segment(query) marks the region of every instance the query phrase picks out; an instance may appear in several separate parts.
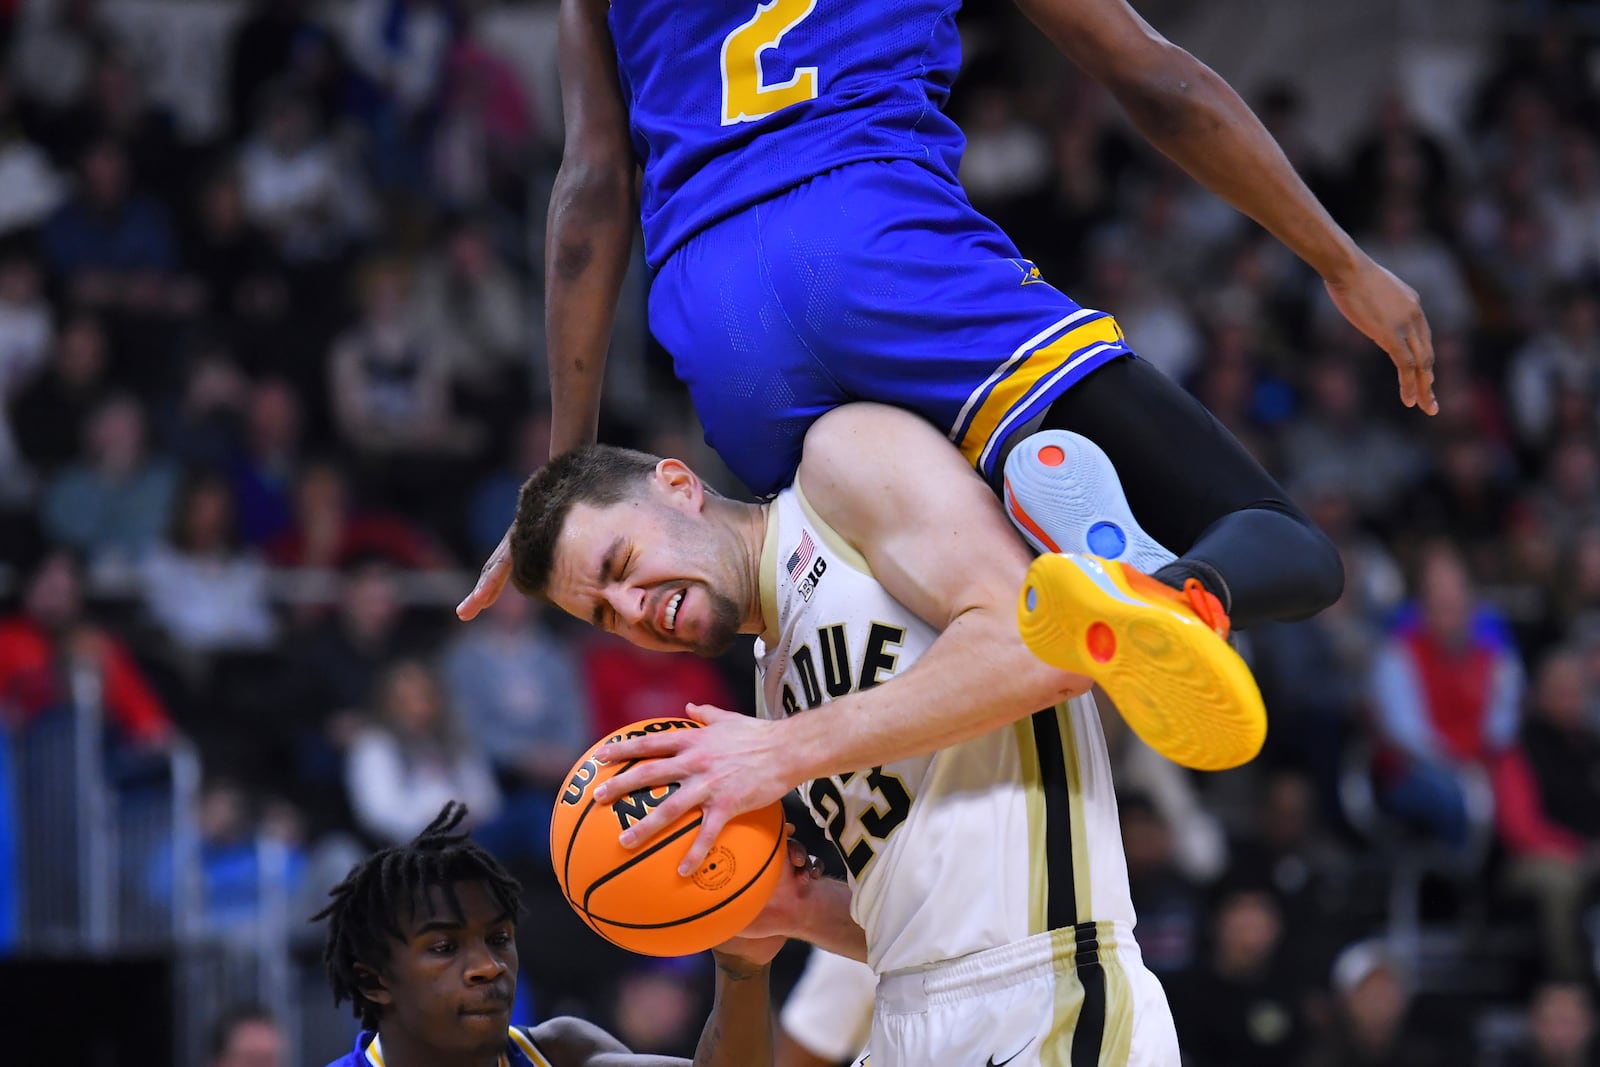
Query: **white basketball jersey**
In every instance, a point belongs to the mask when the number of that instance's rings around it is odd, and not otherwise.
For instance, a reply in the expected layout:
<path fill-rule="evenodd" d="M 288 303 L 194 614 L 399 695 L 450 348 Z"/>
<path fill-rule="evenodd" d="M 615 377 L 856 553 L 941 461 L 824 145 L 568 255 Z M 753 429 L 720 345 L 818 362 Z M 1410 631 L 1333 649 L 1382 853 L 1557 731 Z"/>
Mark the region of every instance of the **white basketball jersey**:
<path fill-rule="evenodd" d="M 1044 931 L 1073 927 L 1091 938 L 1095 921 L 1134 923 L 1108 757 L 1093 697 L 1086 695 L 950 749 L 807 783 L 799 790 L 813 817 L 844 857 L 853 891 L 852 915 L 866 932 L 870 964 L 880 975 L 1014 943 Z M 814 513 L 797 484 L 771 502 L 762 563 L 762 597 L 768 637 L 756 645 L 763 717 L 797 715 L 847 693 L 883 683 L 913 665 L 939 634 L 884 591 L 860 555 Z"/>

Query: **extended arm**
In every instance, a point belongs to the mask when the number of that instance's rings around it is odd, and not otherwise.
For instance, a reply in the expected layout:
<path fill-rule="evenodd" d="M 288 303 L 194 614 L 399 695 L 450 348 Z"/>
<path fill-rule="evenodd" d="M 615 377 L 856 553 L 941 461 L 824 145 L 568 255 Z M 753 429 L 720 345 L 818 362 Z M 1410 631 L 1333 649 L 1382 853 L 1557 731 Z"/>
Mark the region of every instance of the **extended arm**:
<path fill-rule="evenodd" d="M 615 55 L 606 21 L 609 0 L 562 0 L 559 18 L 559 69 L 565 128 L 563 157 L 550 200 L 545 251 L 547 340 L 553 406 L 551 451 L 556 455 L 596 439 L 604 367 L 616 305 L 630 255 L 638 213 L 634 181 L 636 166 L 629 138 L 626 109 L 618 81 Z"/>
<path fill-rule="evenodd" d="M 1235 91 L 1210 68 L 1157 32 L 1123 0 L 1017 0 L 1020 8 L 1065 55 L 1109 90 L 1145 138 L 1210 190 L 1265 227 L 1320 274 L 1344 317 L 1387 352 L 1398 370 L 1403 403 L 1434 413 L 1432 337 L 1415 292 L 1362 252 L 1311 193 L 1269 133 Z"/>
<path fill-rule="evenodd" d="M 562 0 L 558 26 L 559 69 L 565 128 L 563 157 L 549 203 L 545 253 L 546 330 L 552 406 L 551 455 L 557 455 L 596 440 L 604 369 L 616 306 L 628 263 L 638 211 L 634 180 L 636 168 L 607 20 L 608 0 Z M 509 530 L 483 566 L 474 588 L 457 607 L 458 618 L 469 621 L 495 602 L 510 577 Z"/>
<path fill-rule="evenodd" d="M 718 953 L 716 957 L 716 979 L 713 1009 L 703 1031 L 693 1062 L 676 1057 L 632 1052 L 608 1032 L 586 1021 L 567 1017 L 550 1020 L 532 1031 L 534 1041 L 555 1067 L 770 1067 L 773 1061 L 772 1010 L 770 995 L 770 966 Z"/>

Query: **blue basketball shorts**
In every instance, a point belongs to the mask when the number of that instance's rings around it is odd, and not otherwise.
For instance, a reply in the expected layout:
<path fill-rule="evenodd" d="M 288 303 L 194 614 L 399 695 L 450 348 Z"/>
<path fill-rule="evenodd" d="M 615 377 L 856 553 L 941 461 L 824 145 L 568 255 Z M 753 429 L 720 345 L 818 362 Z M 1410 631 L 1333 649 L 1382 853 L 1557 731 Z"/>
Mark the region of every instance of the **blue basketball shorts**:
<path fill-rule="evenodd" d="M 690 392 L 710 444 L 752 492 L 770 497 L 792 481 L 809 425 L 831 408 L 860 399 L 894 405 L 919 413 L 943 430 L 984 477 L 991 477 L 1006 441 L 1093 369 L 1131 351 L 1110 315 L 1080 306 L 1045 281 L 998 227 L 976 211 L 959 188 L 911 161 L 882 161 L 843 166 L 717 222 L 690 239 L 662 264 L 650 293 L 649 323 Z"/>

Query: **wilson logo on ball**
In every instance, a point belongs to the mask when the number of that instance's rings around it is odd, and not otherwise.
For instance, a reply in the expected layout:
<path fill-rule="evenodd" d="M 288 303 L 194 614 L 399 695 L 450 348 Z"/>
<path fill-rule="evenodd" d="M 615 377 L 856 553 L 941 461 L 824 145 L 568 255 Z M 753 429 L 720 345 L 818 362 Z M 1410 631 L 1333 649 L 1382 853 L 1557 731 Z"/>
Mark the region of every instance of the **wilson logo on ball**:
<path fill-rule="evenodd" d="M 635 823 L 642 821 L 654 808 L 658 806 L 679 788 L 680 783 L 674 782 L 665 786 L 636 791 L 612 803 L 612 811 L 616 815 L 621 830 L 626 830 Z"/>

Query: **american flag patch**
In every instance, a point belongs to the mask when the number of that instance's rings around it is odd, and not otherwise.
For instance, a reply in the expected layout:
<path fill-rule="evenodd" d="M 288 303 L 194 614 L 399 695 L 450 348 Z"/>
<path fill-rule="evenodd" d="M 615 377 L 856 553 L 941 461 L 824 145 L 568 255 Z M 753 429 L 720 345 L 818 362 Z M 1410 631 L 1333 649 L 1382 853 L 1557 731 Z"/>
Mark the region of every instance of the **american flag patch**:
<path fill-rule="evenodd" d="M 797 582 L 809 564 L 814 554 L 814 543 L 808 531 L 803 530 L 801 542 L 788 560 L 787 567 L 791 582 Z"/>

